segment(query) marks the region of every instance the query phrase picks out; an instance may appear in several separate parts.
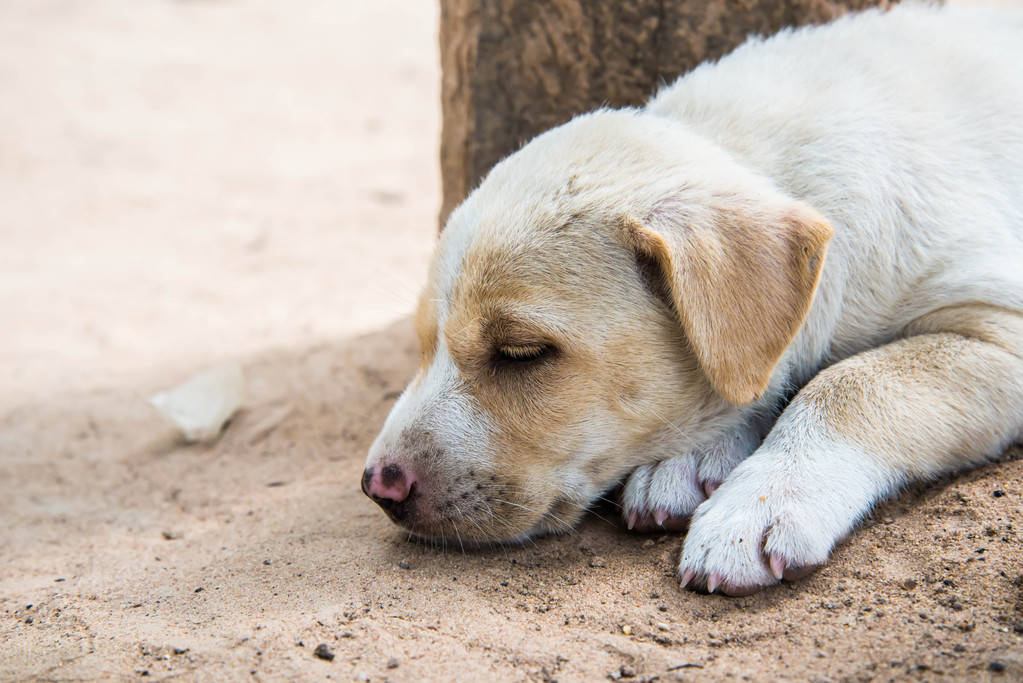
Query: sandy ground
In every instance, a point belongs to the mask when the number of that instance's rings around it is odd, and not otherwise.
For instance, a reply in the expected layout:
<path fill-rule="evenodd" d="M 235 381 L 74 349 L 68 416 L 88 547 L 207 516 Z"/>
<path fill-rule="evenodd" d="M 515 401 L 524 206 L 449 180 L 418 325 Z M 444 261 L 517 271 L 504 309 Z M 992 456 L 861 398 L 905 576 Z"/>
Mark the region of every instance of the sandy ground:
<path fill-rule="evenodd" d="M 999 464 L 907 493 L 878 511 L 823 570 L 800 582 L 738 600 L 679 591 L 672 573 L 680 537 L 629 535 L 612 523 L 614 509 L 597 510 L 574 535 L 485 552 L 410 544 L 357 487 L 365 450 L 413 368 L 416 351 L 408 317 L 433 239 L 439 191 L 436 151 L 439 123 L 435 9 L 430 2 L 304 0 L 291 6 L 267 1 L 6 0 L 0 7 L 0 635 L 0 679 L 9 680 L 490 680 L 1023 680 L 1023 454 L 1017 448 Z M 251 384 L 245 409 L 213 446 L 183 446 L 143 399 L 199 370 L 227 360 L 241 361 Z M 335 655 L 329 661 L 313 654 L 322 643 Z"/>

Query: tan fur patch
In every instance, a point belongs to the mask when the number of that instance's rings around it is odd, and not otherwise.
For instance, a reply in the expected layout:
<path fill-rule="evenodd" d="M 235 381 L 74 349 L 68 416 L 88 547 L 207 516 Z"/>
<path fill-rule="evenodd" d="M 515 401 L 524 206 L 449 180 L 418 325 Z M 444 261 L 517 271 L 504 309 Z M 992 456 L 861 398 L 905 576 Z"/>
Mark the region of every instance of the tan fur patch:
<path fill-rule="evenodd" d="M 915 335 L 857 355 L 820 372 L 801 393 L 836 433 L 865 447 L 864 451 L 921 477 L 970 461 L 982 460 L 1004 447 L 1005 434 L 1018 419 L 1018 406 L 1023 400 L 1023 364 L 1019 354 L 1023 341 L 1023 316 L 989 305 L 944 308 L 912 322 L 907 331 Z"/>

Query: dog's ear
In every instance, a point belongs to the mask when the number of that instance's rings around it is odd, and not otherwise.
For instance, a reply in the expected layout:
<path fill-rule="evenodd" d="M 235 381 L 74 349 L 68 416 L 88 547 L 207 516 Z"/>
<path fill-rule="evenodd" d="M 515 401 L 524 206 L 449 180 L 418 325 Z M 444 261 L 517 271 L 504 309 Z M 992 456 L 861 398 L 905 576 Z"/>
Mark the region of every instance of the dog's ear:
<path fill-rule="evenodd" d="M 756 401 L 767 387 L 772 372 L 805 319 L 816 290 L 832 229 L 824 218 L 805 205 L 793 202 L 776 207 L 753 207 L 725 200 L 718 207 L 694 209 L 677 202 L 663 202 L 641 220 L 626 218 L 623 223 L 626 240 L 642 260 L 655 262 L 663 276 L 665 288 L 700 364 L 716 391 L 729 402 L 739 405 Z"/>

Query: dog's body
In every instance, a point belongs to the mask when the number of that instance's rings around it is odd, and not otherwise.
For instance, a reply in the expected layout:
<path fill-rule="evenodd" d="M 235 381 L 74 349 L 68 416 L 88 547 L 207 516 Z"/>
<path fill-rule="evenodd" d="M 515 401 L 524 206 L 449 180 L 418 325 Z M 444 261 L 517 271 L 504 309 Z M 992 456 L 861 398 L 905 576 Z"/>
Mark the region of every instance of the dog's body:
<path fill-rule="evenodd" d="M 741 595 L 824 562 L 833 547 L 875 503 L 905 483 L 983 462 L 1023 434 L 1023 14 L 910 7 L 851 16 L 829 25 L 749 42 L 716 65 L 704 65 L 656 96 L 644 110 L 597 111 L 544 134 L 497 166 L 451 218 L 440 242 L 416 321 L 424 352 L 421 370 L 397 404 L 369 456 L 363 487 L 398 521 L 418 534 L 478 541 L 510 540 L 570 527 L 597 496 L 624 478 L 623 507 L 630 527 L 682 526 L 692 517 L 680 564 L 683 580 Z"/>

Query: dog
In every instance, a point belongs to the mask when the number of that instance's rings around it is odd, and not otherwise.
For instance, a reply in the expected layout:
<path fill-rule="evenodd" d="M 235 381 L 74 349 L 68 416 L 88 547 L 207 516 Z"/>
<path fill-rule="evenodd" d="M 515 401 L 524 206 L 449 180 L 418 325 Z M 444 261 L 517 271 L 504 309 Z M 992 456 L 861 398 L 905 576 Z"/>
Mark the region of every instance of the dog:
<path fill-rule="evenodd" d="M 417 536 L 473 543 L 511 542 L 570 529 L 599 497 L 621 484 L 621 506 L 629 529 L 687 529 L 678 567 L 682 586 L 731 595 L 748 594 L 819 567 L 876 503 L 908 484 L 985 463 L 1023 436 L 1023 13 L 903 5 L 851 15 L 821 27 L 787 30 L 769 39 L 752 39 L 715 64 L 704 64 L 656 94 L 643 109 L 598 110 L 544 133 L 498 164 L 452 215 L 442 233 L 414 321 L 423 351 L 417 374 L 395 405 L 368 455 L 361 487 L 396 522 Z"/>

